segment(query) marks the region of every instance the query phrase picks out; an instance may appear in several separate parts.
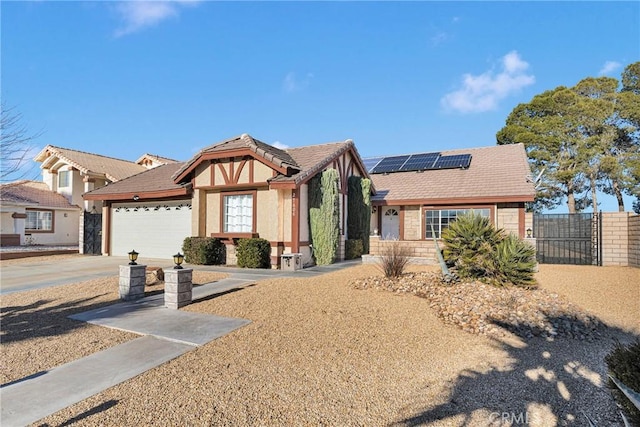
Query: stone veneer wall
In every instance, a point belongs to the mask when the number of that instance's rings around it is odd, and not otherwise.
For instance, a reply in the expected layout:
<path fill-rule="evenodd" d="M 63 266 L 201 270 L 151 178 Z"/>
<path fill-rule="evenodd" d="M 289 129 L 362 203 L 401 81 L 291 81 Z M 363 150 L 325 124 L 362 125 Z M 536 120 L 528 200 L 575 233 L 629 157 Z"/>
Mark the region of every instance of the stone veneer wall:
<path fill-rule="evenodd" d="M 408 252 L 408 256 L 414 258 L 424 258 L 430 261 L 437 262 L 435 247 L 433 240 L 420 240 L 408 241 L 384 240 L 380 239 L 380 236 L 370 236 L 370 255 L 377 256 L 384 254 L 385 248 L 395 243 L 402 245 L 402 247 L 406 248 Z"/>
<path fill-rule="evenodd" d="M 628 262 L 629 266 L 640 267 L 640 215 L 631 215 L 628 219 Z"/>
<path fill-rule="evenodd" d="M 420 206 L 406 206 L 404 209 L 404 240 L 420 240 L 422 231 L 422 222 L 421 211 Z"/>

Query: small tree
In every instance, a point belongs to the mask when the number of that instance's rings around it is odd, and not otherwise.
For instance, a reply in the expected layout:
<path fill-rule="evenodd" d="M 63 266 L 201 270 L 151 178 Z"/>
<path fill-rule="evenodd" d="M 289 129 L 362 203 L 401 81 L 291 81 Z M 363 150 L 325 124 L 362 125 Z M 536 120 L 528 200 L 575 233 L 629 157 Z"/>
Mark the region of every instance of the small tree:
<path fill-rule="evenodd" d="M 326 265 L 331 264 L 334 260 L 336 255 L 339 242 L 339 204 L 338 181 L 338 172 L 334 169 L 327 169 L 310 180 L 309 187 L 309 216 L 311 240 L 313 247 L 313 253 L 317 264 L 322 265 Z"/>

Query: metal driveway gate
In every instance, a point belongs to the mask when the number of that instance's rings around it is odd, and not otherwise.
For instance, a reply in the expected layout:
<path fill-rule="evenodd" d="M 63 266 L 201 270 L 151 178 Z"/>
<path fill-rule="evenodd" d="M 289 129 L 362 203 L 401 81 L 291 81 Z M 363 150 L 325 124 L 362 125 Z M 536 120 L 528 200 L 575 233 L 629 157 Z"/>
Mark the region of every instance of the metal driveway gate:
<path fill-rule="evenodd" d="M 84 238 L 83 243 L 84 249 L 83 253 L 86 254 L 101 255 L 102 229 L 102 214 L 96 213 L 84 212 Z"/>
<path fill-rule="evenodd" d="M 537 259 L 538 263 L 555 264 L 602 265 L 601 240 L 601 220 L 600 215 L 591 213 L 576 213 L 574 214 L 535 214 L 533 218 L 533 237 L 536 238 Z"/>

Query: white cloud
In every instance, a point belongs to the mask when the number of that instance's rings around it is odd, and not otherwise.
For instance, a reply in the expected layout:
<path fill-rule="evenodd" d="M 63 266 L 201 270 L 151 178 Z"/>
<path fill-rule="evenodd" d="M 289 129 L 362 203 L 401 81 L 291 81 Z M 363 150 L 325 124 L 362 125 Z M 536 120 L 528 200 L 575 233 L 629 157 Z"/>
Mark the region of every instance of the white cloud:
<path fill-rule="evenodd" d="M 295 72 L 289 72 L 285 77 L 283 84 L 283 88 L 286 92 L 291 93 L 299 91 L 307 88 L 310 84 L 314 76 L 312 73 L 307 73 L 305 77 L 301 79 L 297 77 Z"/>
<path fill-rule="evenodd" d="M 606 61 L 605 63 L 599 72 L 599 75 L 607 75 L 621 68 L 622 64 L 616 61 Z"/>
<path fill-rule="evenodd" d="M 276 148 L 283 150 L 289 148 L 289 146 L 280 142 L 281 141 L 276 141 L 271 145 L 274 146 Z"/>
<path fill-rule="evenodd" d="M 116 3 L 116 11 L 122 21 L 122 26 L 115 31 L 115 36 L 119 37 L 139 31 L 146 28 L 154 26 L 167 19 L 178 16 L 180 11 L 180 6 L 189 6 L 197 4 L 199 0 L 149 1 L 145 0 L 135 0 Z"/>
<path fill-rule="evenodd" d="M 441 98 L 441 105 L 446 109 L 466 113 L 473 113 L 489 111 L 497 108 L 499 101 L 519 91 L 525 87 L 535 83 L 535 76 L 527 73 L 529 64 L 521 59 L 520 55 L 515 51 L 511 51 L 501 59 L 501 71 L 496 74 L 493 69 L 487 71 L 479 75 L 464 74 L 461 88 L 447 94 Z"/>

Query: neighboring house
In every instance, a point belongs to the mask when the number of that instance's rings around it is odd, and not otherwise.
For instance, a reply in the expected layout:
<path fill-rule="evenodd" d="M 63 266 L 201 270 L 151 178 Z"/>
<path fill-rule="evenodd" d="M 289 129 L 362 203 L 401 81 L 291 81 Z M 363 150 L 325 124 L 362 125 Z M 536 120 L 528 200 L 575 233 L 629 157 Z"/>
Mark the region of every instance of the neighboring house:
<path fill-rule="evenodd" d="M 0 185 L 0 230 L 2 246 L 15 246 L 23 244 L 68 245 L 78 244 L 79 236 L 79 229 L 78 225 L 81 211 L 80 207 L 69 202 L 67 198 L 60 194 L 51 191 L 45 182 L 24 180 Z"/>
<path fill-rule="evenodd" d="M 174 160 L 151 154 L 145 154 L 134 162 L 71 149 L 48 145 L 35 156 L 34 161 L 41 163 L 43 185 L 53 194 L 59 195 L 67 200 L 69 204 L 79 206 L 82 210 L 80 216 L 75 222 L 76 231 L 72 234 L 76 240 L 53 241 L 48 243 L 63 244 L 80 244 L 80 253 L 100 253 L 100 227 L 101 219 L 98 214 L 102 209 L 102 203 L 83 199 L 82 195 L 87 192 L 161 165 L 176 162 Z M 92 246 L 97 246 L 96 250 L 89 250 Z M 95 218 L 91 217 L 91 213 L 97 214 Z M 95 227 L 90 225 L 97 222 Z"/>
<path fill-rule="evenodd" d="M 436 238 L 440 238 L 442 230 L 460 214 L 472 210 L 489 218 L 494 225 L 523 238 L 526 228 L 531 227 L 531 216 L 525 214 L 525 203 L 534 201 L 535 191 L 525 150 L 523 144 L 515 144 L 457 150 L 450 150 L 439 153 L 426 153 L 410 156 L 390 156 L 386 158 L 372 158 L 364 160 L 377 192 L 371 201 L 374 207 L 371 228 L 379 236 L 372 238 L 371 253 L 375 254 L 380 250 L 377 241 L 394 239 L 412 242 L 405 244 L 415 256 L 430 257 L 433 253 L 432 227 Z"/>
<path fill-rule="evenodd" d="M 271 243 L 272 265 L 278 265 L 281 253 L 303 253 L 303 263 L 311 263 L 311 254 L 308 218 L 308 180 L 330 167 L 336 169 L 339 174 L 341 237 L 341 250 L 343 254 L 346 228 L 347 180 L 350 175 L 368 176 L 360 157 L 352 141 L 348 141 L 281 150 L 244 134 L 203 149 L 186 163 L 165 165 L 89 192 L 83 196 L 87 202 L 103 202 L 103 254 L 124 255 L 134 249 L 143 257 L 169 258 L 181 249 L 183 238 L 190 236 L 211 236 L 220 238 L 227 243 L 227 264 L 235 263 L 234 242 L 243 237 L 262 237 Z"/>

